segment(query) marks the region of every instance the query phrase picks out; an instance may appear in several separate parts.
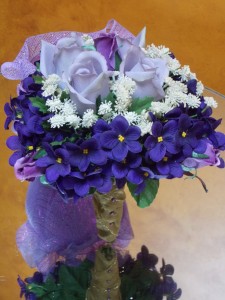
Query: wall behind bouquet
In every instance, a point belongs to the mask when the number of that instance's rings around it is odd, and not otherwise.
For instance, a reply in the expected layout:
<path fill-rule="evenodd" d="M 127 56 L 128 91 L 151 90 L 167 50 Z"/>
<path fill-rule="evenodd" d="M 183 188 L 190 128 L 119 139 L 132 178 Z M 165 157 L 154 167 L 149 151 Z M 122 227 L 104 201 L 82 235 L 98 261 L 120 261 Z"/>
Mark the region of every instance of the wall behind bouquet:
<path fill-rule="evenodd" d="M 47 32 L 67 30 L 86 32 L 96 31 L 105 27 L 108 20 L 114 18 L 133 33 L 137 34 L 145 25 L 147 29 L 147 43 L 162 44 L 167 46 L 174 52 L 181 63 L 190 65 L 191 69 L 205 85 L 225 94 L 225 17 L 225 0 L 169 0 L 144 0 L 140 1 L 102 0 L 65 1 L 43 0 L 1 0 L 0 7 L 0 43 L 1 47 L 0 64 L 14 59 L 27 37 Z M 131 250 L 133 254 L 140 248 L 141 243 L 145 242 L 153 252 L 175 266 L 175 277 L 179 286 L 183 288 L 183 300 L 195 299 L 214 300 L 223 300 L 225 292 L 224 282 L 225 266 L 225 257 L 224 253 L 225 243 L 224 223 L 225 217 L 225 171 L 214 168 L 209 168 L 199 172 L 208 184 L 209 193 L 205 194 L 200 185 L 195 181 L 180 180 L 168 181 L 162 181 L 159 194 L 153 205 L 145 210 L 137 209 L 133 200 L 129 198 L 129 205 L 136 238 L 131 244 Z M 19 299 L 19 289 L 16 282 L 16 278 L 19 273 L 23 277 L 31 275 L 33 271 L 26 265 L 16 247 L 15 240 L 15 234 L 17 229 L 26 219 L 24 207 L 27 183 L 21 183 L 15 179 L 12 168 L 8 166 L 7 162 L 10 152 L 5 145 L 5 141 L 10 132 L 3 131 L 4 116 L 3 106 L 10 96 L 16 94 L 16 83 L 0 77 L 0 93 L 1 103 L 0 116 L 2 133 L 0 139 L 1 146 L 0 159 L 1 163 L 0 216 L 1 223 L 0 236 L 0 300 Z M 218 97 L 220 108 L 216 113 L 216 117 L 225 117 L 225 105 L 222 99 Z M 221 130 L 225 131 L 225 126 Z"/>

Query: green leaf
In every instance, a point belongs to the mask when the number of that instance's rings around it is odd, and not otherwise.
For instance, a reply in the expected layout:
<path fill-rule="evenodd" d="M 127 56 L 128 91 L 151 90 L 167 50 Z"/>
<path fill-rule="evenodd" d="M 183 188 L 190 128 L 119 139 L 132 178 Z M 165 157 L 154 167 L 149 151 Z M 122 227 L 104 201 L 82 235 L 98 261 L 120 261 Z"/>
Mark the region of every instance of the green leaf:
<path fill-rule="evenodd" d="M 43 149 L 41 149 L 35 154 L 34 159 L 37 159 L 42 157 L 46 155 L 47 154 L 45 150 Z"/>
<path fill-rule="evenodd" d="M 137 186 L 129 182 L 127 184 L 131 194 L 136 201 L 138 206 L 142 208 L 148 207 L 153 201 L 155 198 L 158 191 L 159 185 L 159 180 L 149 179 L 147 180 L 146 181 L 146 186 L 145 188 L 140 194 L 136 194 L 136 190 Z"/>
<path fill-rule="evenodd" d="M 40 177 L 40 182 L 45 185 L 49 185 L 49 182 L 47 182 L 46 177 L 47 176 L 43 175 L 41 176 Z"/>
<path fill-rule="evenodd" d="M 29 99 L 32 103 L 33 106 L 39 108 L 39 110 L 43 113 L 47 113 L 48 109 L 47 111 L 47 106 L 45 104 L 45 100 L 43 98 L 37 97 L 30 97 Z"/>
<path fill-rule="evenodd" d="M 35 75 L 31 76 L 33 77 L 35 83 L 40 84 L 44 83 L 43 82 L 43 77 L 39 75 Z"/>
<path fill-rule="evenodd" d="M 194 152 L 192 152 L 192 157 L 195 158 L 205 159 L 209 158 L 209 156 L 205 154 L 198 153 Z"/>
<path fill-rule="evenodd" d="M 38 72 L 40 72 L 40 62 L 36 62 L 35 64 Z"/>
<path fill-rule="evenodd" d="M 155 99 L 152 97 L 147 97 L 143 98 L 136 98 L 132 100 L 132 103 L 129 109 L 129 111 L 133 111 L 137 113 L 138 114 L 139 114 L 145 109 L 149 109 L 151 105 L 151 102 Z"/>
<path fill-rule="evenodd" d="M 116 95 L 115 97 L 114 93 L 110 92 L 104 100 L 107 102 L 112 102 L 114 104 L 116 99 Z"/>
<path fill-rule="evenodd" d="M 75 142 L 78 138 L 80 136 L 76 135 L 74 135 L 70 138 L 66 137 L 66 138 L 60 141 L 54 141 L 50 143 L 52 147 L 53 146 L 60 146 L 66 142 L 71 142 L 71 143 Z"/>
<path fill-rule="evenodd" d="M 66 91 L 62 91 L 60 98 L 61 101 L 63 101 L 70 98 L 69 97 L 69 96 L 67 92 Z"/>
<path fill-rule="evenodd" d="M 96 111 L 98 112 L 100 106 L 102 101 L 101 102 L 101 98 L 99 95 L 96 100 Z"/>
<path fill-rule="evenodd" d="M 43 286 L 35 284 L 36 283 L 32 283 L 28 285 L 27 286 L 27 290 L 30 292 L 34 293 L 38 298 L 43 297 L 46 293 L 46 291 Z"/>
<path fill-rule="evenodd" d="M 96 51 L 96 49 L 94 45 L 85 45 L 81 47 L 85 50 L 89 50 Z"/>
<path fill-rule="evenodd" d="M 51 126 L 49 122 L 48 121 L 44 121 L 42 124 L 43 129 L 46 131 L 47 131 L 51 130 Z"/>
<path fill-rule="evenodd" d="M 192 168 L 188 167 L 187 167 L 183 165 L 181 165 L 184 172 L 185 171 L 191 171 L 195 169 L 196 168 L 190 167 Z"/>
<path fill-rule="evenodd" d="M 117 51 L 115 54 L 115 71 L 119 71 L 120 65 L 122 61 Z"/>

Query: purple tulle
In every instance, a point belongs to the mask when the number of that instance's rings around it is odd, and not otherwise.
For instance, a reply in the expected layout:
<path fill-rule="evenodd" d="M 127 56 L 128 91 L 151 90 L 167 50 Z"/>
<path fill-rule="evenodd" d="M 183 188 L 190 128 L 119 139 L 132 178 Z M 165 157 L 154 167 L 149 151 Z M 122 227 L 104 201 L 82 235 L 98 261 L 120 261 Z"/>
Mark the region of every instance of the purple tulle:
<path fill-rule="evenodd" d="M 17 233 L 17 244 L 19 249 L 28 265 L 32 267 L 36 267 L 39 271 L 46 273 L 53 267 L 56 261 L 63 257 L 69 265 L 76 265 L 80 259 L 85 257 L 92 258 L 96 249 L 105 242 L 100 240 L 97 235 L 96 222 L 94 208 L 92 201 L 92 195 L 79 200 L 75 203 L 71 200 L 68 204 L 65 203 L 56 189 L 50 186 L 41 184 L 38 178 L 30 184 L 27 195 L 26 206 L 28 221 L 20 227 Z M 123 248 L 128 246 L 129 242 L 133 237 L 133 233 L 130 222 L 126 203 L 124 203 L 124 207 L 120 230 L 118 237 L 114 244 L 115 247 Z"/>
<path fill-rule="evenodd" d="M 44 40 L 52 44 L 56 44 L 59 39 L 70 36 L 72 32 L 70 31 L 64 31 L 60 32 L 54 32 L 43 34 L 38 35 L 30 37 L 26 40 L 24 44 L 16 58 L 13 62 L 8 62 L 4 63 L 1 67 L 1 72 L 3 76 L 9 79 L 16 80 L 22 80 L 31 74 L 35 72 L 36 68 L 33 63 L 40 59 L 41 41 Z M 114 33 L 122 38 L 133 40 L 134 36 L 130 32 L 114 20 L 112 19 L 107 23 L 106 28 L 97 32 L 89 33 L 94 39 L 101 37 L 102 33 Z M 77 35 L 82 35 L 83 33 L 77 31 Z"/>

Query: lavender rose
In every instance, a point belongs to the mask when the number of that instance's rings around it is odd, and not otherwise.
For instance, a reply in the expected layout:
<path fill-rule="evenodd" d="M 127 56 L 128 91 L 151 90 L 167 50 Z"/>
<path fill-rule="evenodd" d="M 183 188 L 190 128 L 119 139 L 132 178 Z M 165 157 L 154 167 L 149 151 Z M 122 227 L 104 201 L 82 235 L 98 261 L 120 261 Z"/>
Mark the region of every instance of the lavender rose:
<path fill-rule="evenodd" d="M 209 157 L 205 158 L 186 158 L 183 162 L 182 164 L 186 167 L 196 169 L 201 167 L 210 166 L 219 166 L 221 163 L 219 156 L 220 155 L 220 151 L 216 149 L 210 144 L 208 142 L 207 146 L 206 151 L 203 153 Z"/>
<path fill-rule="evenodd" d="M 35 163 L 34 159 L 33 161 L 33 156 L 28 155 L 26 156 L 21 158 L 17 160 L 14 166 L 14 171 L 17 179 L 23 181 L 25 180 L 32 181 L 37 177 L 41 176 L 44 172 L 44 169 L 36 166 Z"/>
<path fill-rule="evenodd" d="M 78 55 L 74 62 L 68 70 L 68 74 L 64 74 L 63 77 L 70 91 L 70 96 L 72 101 L 76 104 L 78 112 L 81 114 L 87 109 L 90 108 L 95 109 L 96 104 L 96 100 L 98 96 L 105 97 L 109 92 L 109 79 L 107 73 L 108 70 L 106 61 L 104 57 L 99 53 L 95 51 L 84 51 Z"/>
<path fill-rule="evenodd" d="M 60 84 L 62 86 L 66 84 L 70 92 L 70 98 L 76 105 L 78 113 L 83 114 L 86 109 L 95 109 L 95 103 L 98 96 L 105 97 L 109 92 L 109 79 L 107 75 L 108 68 L 107 63 L 103 55 L 102 55 L 96 51 L 90 50 L 85 50 L 85 47 L 82 47 L 84 43 L 80 37 L 72 37 L 68 38 L 61 38 L 55 46 L 44 41 L 42 41 L 41 57 L 40 64 L 40 69 L 42 73 L 46 77 L 51 74 L 56 74 L 61 77 L 62 81 Z"/>
<path fill-rule="evenodd" d="M 162 86 L 165 80 L 169 73 L 166 63 L 163 59 L 154 59 L 147 57 L 144 53 L 139 47 L 135 46 L 131 46 L 124 58 L 120 66 L 120 73 L 124 74 L 132 79 L 136 82 L 136 87 L 135 91 L 133 95 L 135 98 L 154 97 L 156 101 L 162 99 L 165 95 L 164 91 Z"/>
<path fill-rule="evenodd" d="M 102 32 L 99 36 L 99 37 L 94 40 L 95 46 L 98 52 L 102 54 L 105 58 L 107 62 L 108 68 L 110 70 L 114 70 L 115 68 L 115 54 L 117 51 L 122 60 L 126 54 L 131 46 L 135 45 L 139 47 L 145 47 L 145 40 L 146 28 L 145 28 L 135 37 L 133 37 L 130 33 L 130 36 L 126 38 L 122 38 L 121 36 L 113 32 L 114 33 L 110 33 Z"/>
<path fill-rule="evenodd" d="M 46 77 L 51 74 L 56 74 L 62 77 L 62 74 L 67 71 L 78 55 L 83 51 L 82 47 L 83 43 L 81 38 L 75 35 L 76 36 L 63 38 L 58 41 L 56 45 L 51 44 L 45 41 L 42 41 L 40 61 L 40 70 L 42 74 Z"/>

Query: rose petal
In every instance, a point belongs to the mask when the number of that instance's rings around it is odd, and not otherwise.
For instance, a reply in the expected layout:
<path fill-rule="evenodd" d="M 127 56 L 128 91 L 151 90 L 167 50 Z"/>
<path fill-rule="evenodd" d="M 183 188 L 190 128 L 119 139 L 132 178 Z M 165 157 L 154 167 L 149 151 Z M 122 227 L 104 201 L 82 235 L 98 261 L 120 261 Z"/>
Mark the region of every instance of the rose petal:
<path fill-rule="evenodd" d="M 54 56 L 57 51 L 57 47 L 43 40 L 42 41 L 41 45 L 40 64 L 40 70 L 42 74 L 46 77 L 51 74 L 54 74 L 56 71 L 55 67 L 53 63 L 54 59 Z"/>

